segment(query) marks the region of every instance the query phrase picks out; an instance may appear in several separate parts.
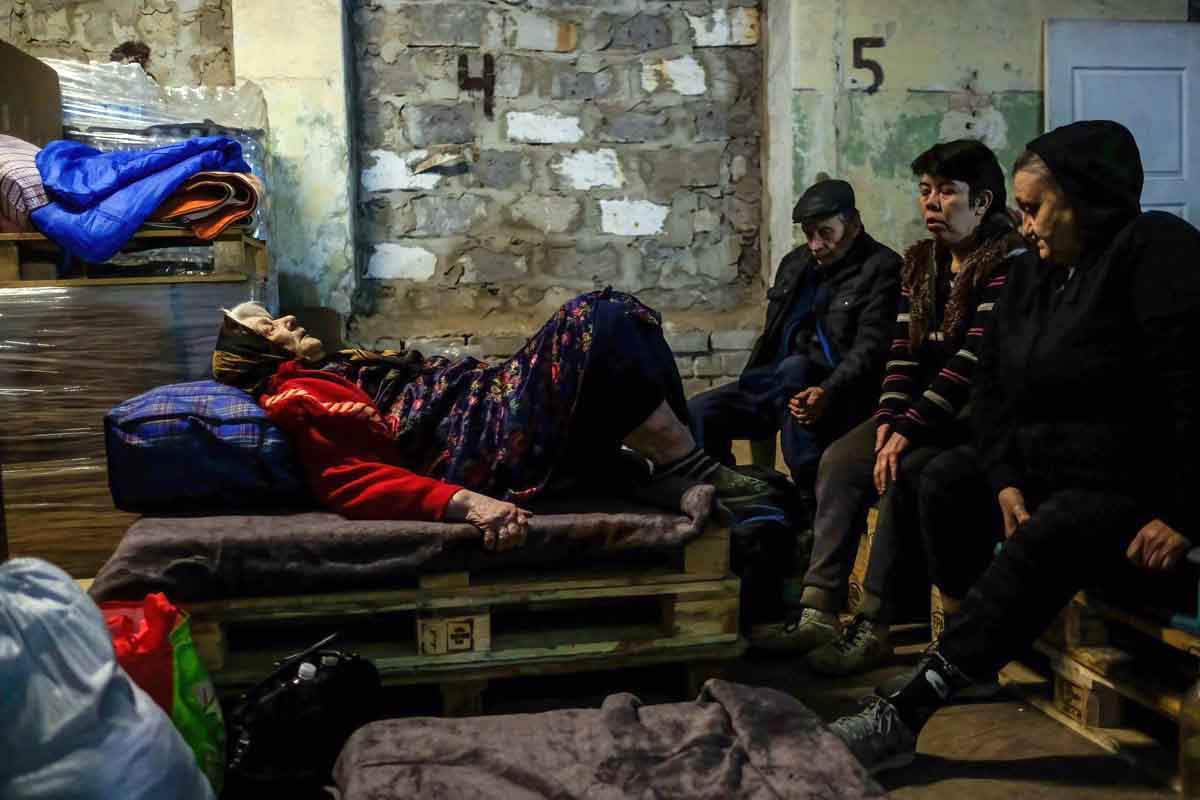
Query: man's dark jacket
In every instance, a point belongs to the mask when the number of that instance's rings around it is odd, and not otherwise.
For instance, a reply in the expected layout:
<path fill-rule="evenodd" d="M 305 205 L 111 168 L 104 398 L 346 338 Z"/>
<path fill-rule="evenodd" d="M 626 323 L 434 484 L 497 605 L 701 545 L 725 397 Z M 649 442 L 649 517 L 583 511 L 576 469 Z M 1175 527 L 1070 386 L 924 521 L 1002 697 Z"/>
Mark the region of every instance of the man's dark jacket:
<path fill-rule="evenodd" d="M 819 266 L 806 247 L 797 248 L 784 257 L 777 272 L 774 284 L 767 292 L 768 305 L 764 329 L 753 349 L 746 369 L 767 366 L 781 355 L 786 355 L 789 344 L 780 340 L 794 303 L 812 269 L 826 270 L 827 291 L 814 309 L 814 317 L 819 320 L 838 365 L 820 387 L 825 389 L 829 406 L 850 404 L 856 414 L 866 411 L 878 400 L 881 376 L 895 322 L 902 260 L 898 254 L 861 231 L 851 248 L 840 261 L 826 266 Z"/>

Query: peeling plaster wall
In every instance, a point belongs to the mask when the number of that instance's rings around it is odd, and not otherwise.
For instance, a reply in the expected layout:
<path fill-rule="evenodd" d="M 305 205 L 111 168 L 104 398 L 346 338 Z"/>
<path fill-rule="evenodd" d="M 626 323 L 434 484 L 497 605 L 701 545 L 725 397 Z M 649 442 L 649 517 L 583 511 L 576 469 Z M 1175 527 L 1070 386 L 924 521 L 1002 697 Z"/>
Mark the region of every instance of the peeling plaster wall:
<path fill-rule="evenodd" d="M 107 62 L 113 49 L 124 42 L 143 42 L 151 49 L 147 70 L 162 84 L 174 86 L 228 85 L 233 83 L 231 0 L 0 0 L 0 38 L 35 56 L 98 62 Z"/>
<path fill-rule="evenodd" d="M 979 138 L 993 148 L 1006 172 L 1027 141 L 1042 131 L 1042 21 L 1051 17 L 1188 20 L 1188 0 L 1017 0 L 1001 3 L 979 0 L 792 0 L 792 85 L 793 189 L 797 196 L 822 172 L 853 182 L 868 231 L 897 250 L 926 235 L 917 212 L 913 179 L 908 166 L 912 159 L 934 142 L 967 137 Z M 873 81 L 870 71 L 853 68 L 853 39 L 860 37 L 881 37 L 886 45 L 863 50 L 863 57 L 880 62 L 885 77 L 882 86 L 874 94 L 863 91 Z"/>
<path fill-rule="evenodd" d="M 759 243 L 762 183 L 759 161 L 762 89 L 759 9 L 756 0 L 610 0 L 511 0 L 500 4 L 478 0 L 437 3 L 419 0 L 355 0 L 353 30 L 358 87 L 359 246 L 366 291 L 349 336 L 366 347 L 412 345 L 426 351 L 507 357 L 561 302 L 582 291 L 609 285 L 633 292 L 664 312 L 684 376 L 693 392 L 738 374 L 761 318 L 763 292 Z M 484 114 L 482 91 L 460 89 L 457 62 L 465 54 L 471 77 L 482 76 L 484 52 L 495 57 L 495 110 L 492 119 Z M 462 155 L 457 163 L 421 172 L 421 162 L 446 151 Z"/>
<path fill-rule="evenodd" d="M 279 277 L 280 305 L 283 311 L 299 311 L 308 306 L 325 306 L 348 316 L 355 288 L 354 185 L 351 122 L 348 91 L 352 82 L 348 64 L 346 7 L 342 0 L 233 0 L 234 46 L 237 80 L 250 80 L 261 86 L 268 102 L 272 181 L 271 256 Z"/>

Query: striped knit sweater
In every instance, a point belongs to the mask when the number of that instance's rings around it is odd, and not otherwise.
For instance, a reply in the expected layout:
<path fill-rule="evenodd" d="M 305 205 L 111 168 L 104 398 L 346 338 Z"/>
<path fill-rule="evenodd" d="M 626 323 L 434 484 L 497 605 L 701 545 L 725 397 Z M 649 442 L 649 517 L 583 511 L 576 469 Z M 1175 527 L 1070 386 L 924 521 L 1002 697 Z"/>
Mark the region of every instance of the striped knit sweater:
<path fill-rule="evenodd" d="M 887 424 L 914 443 L 925 442 L 946 431 L 955 420 L 966 416 L 985 323 L 1003 292 L 1011 260 L 1026 253 L 1027 246 L 1013 230 L 977 249 L 966 262 L 977 262 L 961 270 L 964 279 L 976 278 L 968 292 L 967 313 L 948 331 L 944 323 L 944 304 L 939 308 L 921 347 L 914 350 L 911 340 L 910 319 L 912 304 L 912 281 L 904 281 L 876 419 L 878 425 Z M 938 259 L 933 240 L 924 240 L 909 248 L 905 255 L 906 265 L 925 263 L 932 270 L 950 270 L 948 259 Z"/>

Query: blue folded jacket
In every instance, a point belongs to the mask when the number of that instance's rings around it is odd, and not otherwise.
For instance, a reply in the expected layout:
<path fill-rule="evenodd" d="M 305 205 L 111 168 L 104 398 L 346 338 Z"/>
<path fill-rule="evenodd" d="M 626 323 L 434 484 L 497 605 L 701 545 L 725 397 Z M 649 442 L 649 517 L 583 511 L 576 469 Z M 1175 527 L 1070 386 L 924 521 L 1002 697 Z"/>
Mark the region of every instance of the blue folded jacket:
<path fill-rule="evenodd" d="M 313 502 L 290 441 L 249 394 L 216 381 L 209 380 L 161 386 L 114 407 L 104 418 L 110 490 L 117 508 L 136 513 L 214 511 L 236 509 L 311 506 Z"/>
<path fill-rule="evenodd" d="M 51 142 L 36 155 L 36 163 L 51 202 L 31 214 L 31 218 L 40 231 L 72 255 L 91 263 L 105 262 L 117 253 L 157 208 L 187 179 L 201 171 L 251 172 L 242 155 L 241 145 L 232 139 L 214 136 L 196 138 L 148 151 L 122 151 L 105 153 L 82 143 L 62 140 Z"/>

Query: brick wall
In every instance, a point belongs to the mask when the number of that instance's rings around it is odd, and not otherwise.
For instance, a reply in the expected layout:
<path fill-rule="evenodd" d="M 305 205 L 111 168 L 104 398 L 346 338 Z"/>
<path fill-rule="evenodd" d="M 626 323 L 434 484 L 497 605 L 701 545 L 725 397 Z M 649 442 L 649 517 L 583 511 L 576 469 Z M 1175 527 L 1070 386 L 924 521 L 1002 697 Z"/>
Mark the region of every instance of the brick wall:
<path fill-rule="evenodd" d="M 36 56 L 90 61 L 107 62 L 113 49 L 126 42 L 141 42 L 149 48 L 148 72 L 164 86 L 229 85 L 233 83 L 231 8 L 232 0 L 0 0 L 0 39 Z"/>
<path fill-rule="evenodd" d="M 581 291 L 608 285 L 636 293 L 685 330 L 719 330 L 712 343 L 683 361 L 691 381 L 711 382 L 732 371 L 747 347 L 724 347 L 724 330 L 740 334 L 761 319 L 759 107 L 761 88 L 758 8 L 755 2 L 622 0 L 601 3 L 543 0 L 432 2 L 427 0 L 357 0 L 352 18 L 357 78 L 360 249 L 365 287 L 349 336 L 365 346 L 406 345 L 481 355 L 506 355 L 562 302 Z M 495 108 L 491 119 L 484 113 L 482 92 L 460 89 L 457 62 L 465 54 L 470 76 L 481 76 L 485 52 L 495 58 Z M 455 161 L 421 172 L 421 164 L 441 153 Z"/>
<path fill-rule="evenodd" d="M 736 380 L 745 366 L 754 343 L 760 331 L 752 328 L 734 329 L 711 332 L 704 330 L 667 327 L 665 336 L 674 353 L 687 396 Z M 428 355 L 445 355 L 451 357 L 471 356 L 488 360 L 499 360 L 508 357 L 525 343 L 525 337 L 518 335 L 465 334 L 439 337 L 413 336 L 402 340 L 385 338 L 380 346 L 407 346 Z"/>

